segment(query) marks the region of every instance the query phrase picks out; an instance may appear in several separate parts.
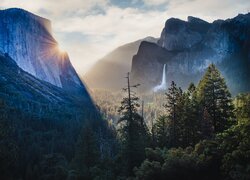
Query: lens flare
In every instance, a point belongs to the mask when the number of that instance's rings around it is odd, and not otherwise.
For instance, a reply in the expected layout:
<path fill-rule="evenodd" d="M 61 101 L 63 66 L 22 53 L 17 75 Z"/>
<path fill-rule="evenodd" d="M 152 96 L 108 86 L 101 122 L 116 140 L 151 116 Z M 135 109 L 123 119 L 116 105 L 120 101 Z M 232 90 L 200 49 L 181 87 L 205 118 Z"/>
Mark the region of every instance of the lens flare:
<path fill-rule="evenodd" d="M 65 53 L 66 52 L 64 48 L 63 48 L 61 44 L 57 44 L 57 50 L 61 53 Z"/>

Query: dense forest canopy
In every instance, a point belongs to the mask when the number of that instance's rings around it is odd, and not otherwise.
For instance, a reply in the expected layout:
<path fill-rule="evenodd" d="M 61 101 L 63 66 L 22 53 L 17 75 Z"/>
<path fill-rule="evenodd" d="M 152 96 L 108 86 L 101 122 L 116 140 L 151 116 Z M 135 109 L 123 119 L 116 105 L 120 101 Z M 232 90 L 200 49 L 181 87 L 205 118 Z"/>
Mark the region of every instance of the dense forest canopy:
<path fill-rule="evenodd" d="M 192 82 L 187 90 L 182 90 L 174 81 L 167 91 L 162 93 L 147 96 L 140 94 L 136 96 L 135 92 L 129 101 L 128 92 L 122 95 L 122 93 L 112 96 L 110 92 L 98 90 L 94 95 L 99 105 L 104 117 L 117 129 L 117 139 L 119 143 L 119 150 L 117 156 L 113 159 L 114 167 L 120 167 L 114 169 L 114 179 L 125 179 L 129 177 L 137 179 L 246 179 L 250 178 L 248 169 L 250 160 L 248 156 L 250 144 L 249 137 L 250 128 L 249 124 L 250 120 L 250 98 L 249 93 L 240 94 L 234 97 L 232 97 L 227 87 L 226 82 L 214 64 L 211 64 L 196 87 Z M 119 108 L 119 96 L 124 97 Z M 146 102 L 142 108 L 142 100 Z M 131 103 L 131 111 L 130 108 L 129 102 Z"/>
<path fill-rule="evenodd" d="M 64 180 L 73 179 L 105 179 L 109 180 L 124 179 L 140 179 L 144 180 L 159 179 L 171 179 L 175 180 L 188 179 L 210 179 L 249 180 L 249 170 L 250 124 L 250 93 L 245 93 L 232 97 L 227 87 L 225 79 L 221 75 L 215 65 L 211 64 L 198 84 L 191 83 L 188 89 L 184 90 L 177 86 L 178 82 L 172 82 L 167 91 L 154 94 L 150 96 L 136 93 L 139 86 L 128 83 L 121 93 L 111 96 L 109 92 L 98 90 L 94 97 L 97 101 L 102 118 L 93 112 L 85 117 L 81 117 L 86 121 L 67 121 L 72 117 L 62 112 L 55 112 L 44 117 L 37 117 L 10 107 L 1 98 L 0 105 L 0 159 L 1 179 L 42 179 Z M 62 114 L 60 124 L 52 119 L 58 114 Z"/>

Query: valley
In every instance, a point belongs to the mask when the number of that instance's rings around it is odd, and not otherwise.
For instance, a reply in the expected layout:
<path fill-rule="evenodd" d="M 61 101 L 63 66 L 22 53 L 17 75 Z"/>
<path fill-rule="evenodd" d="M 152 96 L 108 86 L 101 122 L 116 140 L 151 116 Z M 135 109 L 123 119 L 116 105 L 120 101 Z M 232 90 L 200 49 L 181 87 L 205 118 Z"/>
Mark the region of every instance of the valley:
<path fill-rule="evenodd" d="M 161 9 L 165 1 L 159 1 L 156 7 L 148 7 L 157 1 L 139 1 L 144 6 L 139 6 L 137 1 L 130 2 L 131 7 L 126 7 L 127 3 L 118 5 L 111 1 L 106 2 L 93 1 L 89 2 L 63 1 L 59 3 L 52 1 L 36 1 L 36 6 L 30 2 L 22 2 L 26 8 L 21 10 L 22 5 L 12 2 L 18 8 L 2 8 L 13 5 L 6 1 L 0 3 L 0 180 L 7 180 L 178 180 L 212 180 L 246 180 L 250 179 L 250 53 L 250 12 L 244 13 L 223 19 L 217 14 L 212 22 L 188 15 L 187 20 L 163 15 L 163 11 L 171 12 L 169 8 Z M 85 70 L 97 51 L 101 53 L 125 40 L 131 41 L 115 48 L 97 61 L 95 65 L 85 74 L 76 71 L 72 62 L 78 62 Z M 69 48 L 73 56 L 65 50 L 61 50 L 62 44 Z M 168 1 L 167 5 L 173 8 L 173 1 Z M 204 13 L 200 13 L 202 18 L 209 19 Z M 155 37 L 144 35 L 153 33 Z M 188 3 L 201 3 L 196 0 Z M 161 26 L 162 20 L 167 20 Z M 161 34 L 156 35 L 161 29 Z M 51 20 L 43 17 L 51 17 Z M 83 58 L 83 52 L 87 52 Z"/>

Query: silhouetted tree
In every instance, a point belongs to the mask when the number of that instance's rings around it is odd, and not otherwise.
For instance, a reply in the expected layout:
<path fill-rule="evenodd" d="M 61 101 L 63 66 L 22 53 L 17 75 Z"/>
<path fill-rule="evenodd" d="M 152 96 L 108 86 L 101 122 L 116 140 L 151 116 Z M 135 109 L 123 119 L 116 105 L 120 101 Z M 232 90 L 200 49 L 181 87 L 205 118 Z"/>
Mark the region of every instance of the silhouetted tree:
<path fill-rule="evenodd" d="M 119 132 L 122 145 L 122 153 L 121 151 L 123 161 L 125 165 L 124 166 L 125 170 L 128 175 L 132 175 L 133 169 L 136 165 L 137 166 L 144 160 L 145 156 L 144 149 L 148 146 L 149 142 L 149 136 L 147 127 L 142 116 L 138 113 L 138 109 L 140 106 L 139 102 L 139 98 L 136 96 L 135 92 L 131 91 L 131 88 L 136 87 L 139 85 L 131 86 L 130 83 L 129 75 L 128 73 L 127 79 L 128 81 L 127 88 L 123 88 L 129 94 L 125 97 L 124 97 L 121 103 L 121 105 L 119 109 L 119 113 L 122 115 L 118 122 L 120 126 Z"/>

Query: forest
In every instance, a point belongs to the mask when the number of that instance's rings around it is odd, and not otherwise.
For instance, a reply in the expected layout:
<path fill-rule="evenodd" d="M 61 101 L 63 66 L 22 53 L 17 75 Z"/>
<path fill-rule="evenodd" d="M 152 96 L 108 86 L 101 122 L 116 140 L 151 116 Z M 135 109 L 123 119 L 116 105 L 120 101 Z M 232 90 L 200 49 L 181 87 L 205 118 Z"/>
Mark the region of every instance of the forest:
<path fill-rule="evenodd" d="M 173 82 L 166 92 L 146 97 L 146 95 L 137 95 L 136 90 L 139 85 L 131 85 L 128 77 L 123 92 L 113 97 L 107 92 L 99 93 L 100 97 L 94 97 L 95 100 L 99 98 L 97 103 L 102 114 L 84 118 L 88 120 L 83 123 L 70 124 L 65 120 L 73 118 L 61 111 L 61 126 L 56 126 L 57 121 L 50 121 L 55 118 L 55 114 L 49 114 L 46 120 L 20 112 L 7 107 L 4 101 L 0 101 L 1 110 L 0 117 L 0 159 L 1 179 L 54 180 L 81 180 L 85 179 L 106 180 L 128 179 L 147 180 L 157 179 L 186 180 L 193 179 L 250 180 L 250 93 L 245 93 L 232 97 L 224 79 L 215 65 L 211 64 L 198 84 L 190 83 L 188 90 L 183 90 L 176 84 L 179 82 Z M 73 126 L 78 127 L 76 132 Z"/>
<path fill-rule="evenodd" d="M 92 177 L 94 179 L 170 179 L 176 180 L 183 179 L 250 179 L 249 159 L 250 135 L 250 93 L 242 93 L 232 97 L 227 87 L 226 82 L 215 65 L 211 64 L 197 86 L 191 83 L 188 89 L 184 91 L 173 82 L 167 91 L 161 94 L 154 95 L 146 98 L 150 99 L 151 103 L 145 105 L 144 109 L 140 107 L 142 104 L 132 85 L 129 93 L 129 88 L 124 88 L 125 96 L 122 100 L 119 107 L 118 100 L 122 95 L 118 94 L 114 99 L 108 92 L 98 93 L 100 96 L 94 97 L 101 105 L 100 109 L 103 113 L 103 117 L 107 119 L 116 129 L 116 136 L 118 144 L 118 150 L 116 156 L 109 161 L 104 160 L 109 164 L 104 166 L 108 168 L 108 172 Z M 103 174 L 110 175 L 108 178 Z M 145 95 L 139 95 L 143 98 Z"/>

